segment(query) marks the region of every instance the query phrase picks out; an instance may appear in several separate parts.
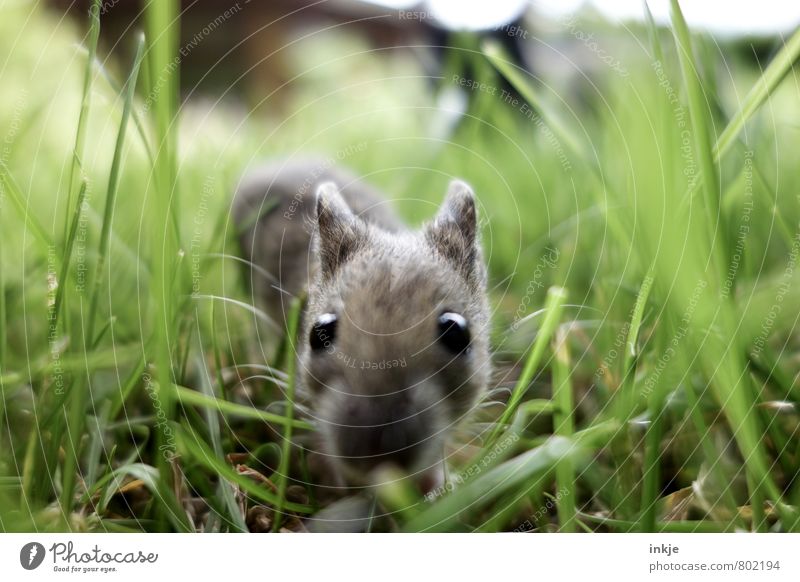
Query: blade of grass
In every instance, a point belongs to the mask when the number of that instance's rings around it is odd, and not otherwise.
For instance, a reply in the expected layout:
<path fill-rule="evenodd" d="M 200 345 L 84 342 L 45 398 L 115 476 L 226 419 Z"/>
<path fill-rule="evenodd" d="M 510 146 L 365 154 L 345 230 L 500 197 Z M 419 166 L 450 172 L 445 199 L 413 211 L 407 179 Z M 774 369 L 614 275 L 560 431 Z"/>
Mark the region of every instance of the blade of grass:
<path fill-rule="evenodd" d="M 193 532 L 194 530 L 185 511 L 171 489 L 163 485 L 164 481 L 155 467 L 139 463 L 121 466 L 113 472 L 114 482 L 124 476 L 129 476 L 142 481 L 153 496 L 161 504 L 168 508 L 168 518 L 177 532 Z M 101 496 L 99 504 L 100 511 L 104 511 L 113 495 L 118 491 L 118 487 L 107 487 Z"/>
<path fill-rule="evenodd" d="M 560 117 L 538 94 L 519 67 L 515 65 L 499 43 L 491 41 L 484 43 L 483 52 L 487 59 L 500 73 L 520 94 L 530 105 L 536 111 L 541 112 L 542 116 L 551 127 L 554 134 L 568 146 L 570 150 L 583 160 L 587 157 L 579 141 L 573 138 L 572 133 L 568 130 L 566 125 Z"/>
<path fill-rule="evenodd" d="M 735 141 L 735 139 L 750 119 L 766 101 L 793 67 L 800 54 L 800 30 L 799 28 L 772 61 L 762 76 L 762 83 L 755 85 L 747 95 L 741 108 L 725 127 L 719 136 L 713 148 L 712 155 L 714 161 L 719 163 Z M 696 181 L 688 192 L 692 198 L 699 187 L 700 182 Z"/>
<path fill-rule="evenodd" d="M 278 506 L 278 497 L 270 490 L 255 483 L 249 478 L 239 474 L 219 458 L 215 454 L 191 428 L 183 426 L 175 429 L 178 443 L 183 455 L 188 459 L 194 460 L 204 466 L 215 475 L 230 481 L 238 486 L 245 492 L 261 502 L 273 506 Z M 311 512 L 312 508 L 306 505 L 288 501 L 281 503 L 283 510 L 298 513 L 307 514 Z"/>
<path fill-rule="evenodd" d="M 176 137 L 177 123 L 178 69 L 176 65 L 180 60 L 177 54 L 180 22 L 177 0 L 162 0 L 158 2 L 149 2 L 145 8 L 145 21 L 148 41 L 147 54 L 148 86 L 153 97 L 151 112 L 155 128 L 155 158 L 146 194 L 152 200 L 149 214 L 150 232 L 150 256 L 152 268 L 152 282 L 150 286 L 150 297 L 154 328 L 152 348 L 154 352 L 147 357 L 156 364 L 155 373 L 160 389 L 155 395 L 157 404 L 168 418 L 174 418 L 175 407 L 174 396 L 170 391 L 174 379 L 169 335 L 175 321 L 175 304 L 177 293 L 171 291 L 171 280 L 178 272 L 176 265 L 180 244 L 175 222 L 171 218 L 171 204 L 177 193 L 177 142 Z M 162 479 L 173 481 L 166 460 L 159 456 L 158 465 Z M 169 446 L 162 430 L 156 437 L 156 447 Z M 161 512 L 158 516 L 161 528 L 166 528 L 166 516 Z"/>
<path fill-rule="evenodd" d="M 73 214 L 73 219 L 66 236 L 66 243 L 61 268 L 61 272 L 59 276 L 53 312 L 53 321 L 50 323 L 53 329 L 57 328 L 64 292 L 67 287 L 67 281 L 69 274 L 69 266 L 71 262 L 72 252 L 77 234 L 81 211 L 87 190 L 87 184 L 86 180 L 82 180 L 74 213 Z"/>
<path fill-rule="evenodd" d="M 216 308 L 217 302 L 212 301 L 211 312 L 212 338 L 212 348 L 213 352 L 216 376 L 216 380 L 219 387 L 222 398 L 228 400 L 228 396 L 225 383 L 222 372 L 222 359 L 217 337 L 218 337 L 216 323 Z M 199 323 L 198 325 L 198 337 L 200 337 Z"/>
<path fill-rule="evenodd" d="M 84 483 L 88 491 L 92 488 L 98 479 L 98 473 L 100 469 L 100 463 L 101 455 L 105 450 L 103 438 L 107 428 L 105 421 L 111 402 L 105 399 L 100 406 L 100 410 L 98 416 L 92 416 L 86 431 L 89 439 L 87 457 L 86 470 L 84 474 Z"/>
<path fill-rule="evenodd" d="M 659 31 L 654 19 L 647 0 L 643 0 L 643 7 L 651 44 L 653 49 L 653 54 L 656 61 L 663 63 L 664 59 L 663 52 L 659 36 Z"/>
<path fill-rule="evenodd" d="M 733 117 L 720 135 L 714 147 L 713 152 L 714 159 L 721 159 L 729 149 L 747 122 L 771 95 L 791 70 L 800 57 L 800 28 L 794 33 L 772 60 L 758 81 L 752 88 L 746 96 L 739 111 Z"/>
<path fill-rule="evenodd" d="M 651 533 L 656 531 L 657 509 L 657 502 L 660 490 L 661 470 L 660 464 L 662 455 L 661 442 L 663 427 L 665 396 L 666 390 L 658 385 L 649 397 L 647 405 L 649 423 L 645 434 L 644 445 L 644 455 L 640 512 L 638 532 Z"/>
<path fill-rule="evenodd" d="M 746 475 L 748 488 L 751 493 L 750 501 L 750 507 L 752 511 L 751 527 L 751 531 L 763 533 L 767 531 L 767 523 L 764 508 L 764 499 L 762 489 L 759 483 L 752 482 L 752 475 L 749 471 Z"/>
<path fill-rule="evenodd" d="M 140 138 L 143 147 L 144 147 L 147 158 L 152 166 L 154 160 L 154 156 L 142 117 L 134 105 L 131 116 Z M 114 93 L 119 94 L 123 92 L 123 88 L 118 84 L 111 74 L 101 62 L 95 60 L 95 65 L 105 81 L 107 82 L 108 86 Z"/>
<path fill-rule="evenodd" d="M 21 389 L 19 386 L 13 386 L 19 384 L 23 381 L 24 375 L 18 372 L 10 372 L 6 374 L 0 374 L 0 385 L 9 385 L 3 388 L 6 390 L 6 398 L 14 394 L 14 391 Z M 8 390 L 15 390 L 11 392 Z"/>
<path fill-rule="evenodd" d="M 639 353 L 638 344 L 639 335 L 642 324 L 644 312 L 654 281 L 654 272 L 651 266 L 640 287 L 629 325 L 625 346 L 625 352 L 623 360 L 623 376 L 621 390 L 625 398 L 623 413 L 617 416 L 627 422 L 631 419 L 635 410 L 634 393 L 634 384 Z"/>
<path fill-rule="evenodd" d="M 393 467 L 381 467 L 377 471 L 373 479 L 381 485 L 377 488 L 376 498 L 384 512 L 390 513 L 401 521 L 406 522 L 413 520 L 421 512 L 421 507 L 419 491 L 409 479 L 399 470 Z"/>
<path fill-rule="evenodd" d="M 688 106 L 694 142 L 694 153 L 699 159 L 700 172 L 699 176 L 700 186 L 705 200 L 708 234 L 713 249 L 717 249 L 722 239 L 718 232 L 726 232 L 720 209 L 720 185 L 711 144 L 711 133 L 706 119 L 710 116 L 707 96 L 704 89 L 693 51 L 689 30 L 677 0 L 671 0 L 671 13 L 674 35 L 678 48 L 679 60 L 688 97 Z M 711 259 L 715 274 L 721 274 L 721 267 L 718 254 L 712 251 Z"/>
<path fill-rule="evenodd" d="M 107 472 L 97 478 L 91 485 L 87 486 L 86 490 L 80 498 L 79 501 L 80 504 L 86 504 L 92 502 L 95 497 L 102 496 L 105 485 L 111 481 L 114 477 L 113 468 L 111 465 L 112 459 L 115 459 L 115 454 L 117 451 L 117 445 L 115 444 L 108 453 L 106 458 L 108 462 L 106 465 Z M 93 502 L 95 512 L 97 512 L 97 508 Z M 111 428 L 106 425 L 105 429 Z"/>
<path fill-rule="evenodd" d="M 107 420 L 115 419 L 120 413 L 124 406 L 128 398 L 136 386 L 140 384 L 142 380 L 142 375 L 146 367 L 146 363 L 143 354 L 133 368 L 124 385 L 120 386 L 120 389 L 111 397 L 111 408 L 110 406 Z"/>
<path fill-rule="evenodd" d="M 96 334 L 94 343 L 91 346 L 91 350 L 94 351 L 100 348 L 102 341 L 106 334 L 110 331 L 114 324 L 116 319 L 112 314 L 108 319 L 103 325 L 100 329 L 98 333 Z"/>
<path fill-rule="evenodd" d="M 451 531 L 457 523 L 462 512 L 469 510 L 476 510 L 512 489 L 519 487 L 531 488 L 535 481 L 547 479 L 552 473 L 557 465 L 568 456 L 574 459 L 581 456 L 584 451 L 600 445 L 619 428 L 617 422 L 609 421 L 600 425 L 575 433 L 574 438 L 552 437 L 543 444 L 509 460 L 460 487 L 457 494 L 445 496 L 421 512 L 404 526 L 403 531 L 412 532 L 437 531 Z"/>
<path fill-rule="evenodd" d="M 114 212 L 119 183 L 123 151 L 140 67 L 144 55 L 145 39 L 141 34 L 137 40 L 135 55 L 132 68 L 125 86 L 123 111 L 116 142 L 106 195 L 106 201 L 99 244 L 97 261 L 93 283 L 93 289 L 89 307 L 89 322 L 86 327 L 90 345 L 94 340 L 94 331 L 98 308 L 99 294 L 102 287 L 103 279 L 102 274 L 106 264 Z"/>
<path fill-rule="evenodd" d="M 619 389 L 614 396 L 613 416 L 622 423 L 623 431 L 610 442 L 610 448 L 615 461 L 617 476 L 621 484 L 621 495 L 616 505 L 623 517 L 634 516 L 637 510 L 635 503 L 637 490 L 641 482 L 633 453 L 634 449 L 634 442 L 631 432 L 631 422 L 638 409 L 639 399 L 635 391 L 635 381 L 639 356 L 638 339 L 644 312 L 654 280 L 653 267 L 651 267 L 640 286 L 631 316 L 625 342 L 622 370 L 622 377 Z M 658 447 L 654 454 L 659 455 Z"/>
<path fill-rule="evenodd" d="M 794 231 L 790 229 L 785 216 L 780 210 L 778 203 L 778 189 L 770 186 L 767 181 L 762 172 L 754 163 L 752 167 L 753 174 L 762 190 L 770 199 L 773 205 L 772 210 L 774 216 L 778 224 L 778 229 L 782 236 L 786 248 L 791 249 L 793 245 Z M 743 167 L 742 172 L 746 173 L 746 167 Z"/>
<path fill-rule="evenodd" d="M 733 480 L 725 473 L 723 465 L 719 462 L 720 457 L 711 441 L 711 432 L 703 416 L 703 412 L 698 398 L 693 387 L 687 381 L 684 391 L 687 397 L 689 413 L 700 441 L 704 456 L 721 492 L 721 501 L 735 521 L 737 514 L 737 504 L 730 488 Z"/>
<path fill-rule="evenodd" d="M 531 499 L 536 498 L 542 498 L 541 479 L 520 492 L 516 491 L 506 495 L 498 501 L 491 510 L 488 518 L 475 530 L 480 533 L 490 533 L 507 531 L 508 525 L 519 518 L 520 510 L 524 508 L 526 504 L 531 504 Z M 542 507 L 542 503 L 532 503 L 532 507 Z"/>
<path fill-rule="evenodd" d="M 753 390 L 740 350 L 733 346 L 740 342 L 734 331 L 738 328 L 730 301 L 724 300 L 715 305 L 707 305 L 701 314 L 705 319 L 699 326 L 707 331 L 701 346 L 700 362 L 734 432 L 738 445 L 745 460 L 746 471 L 750 473 L 748 482 L 761 488 L 772 496 L 779 512 L 788 517 L 788 509 L 781 500 L 781 494 L 770 474 L 767 458 L 762 446 L 763 433 L 753 409 Z M 725 241 L 719 233 L 727 232 L 720 211 L 718 179 L 710 142 L 710 134 L 707 121 L 708 108 L 704 102 L 704 93 L 693 56 L 688 28 L 677 0 L 671 0 L 674 34 L 679 47 L 679 56 L 689 98 L 689 114 L 695 134 L 695 152 L 700 158 L 701 187 L 706 201 L 706 228 L 708 235 L 711 290 L 718 294 L 720 282 L 724 280 L 723 257 L 729 256 L 724 247 Z M 731 339 L 723 345 L 710 334 L 715 327 L 724 331 Z M 706 241 L 697 240 L 700 250 Z M 687 392 L 692 390 L 687 382 Z"/>
<path fill-rule="evenodd" d="M 5 162 L 0 159 L 0 187 L 10 198 L 13 204 L 19 213 L 20 217 L 35 239 L 39 241 L 47 250 L 54 247 L 53 240 L 29 209 L 28 200 L 22 193 L 16 181 L 11 174 L 9 169 Z"/>
<path fill-rule="evenodd" d="M 221 481 L 217 484 L 216 493 L 221 507 L 227 515 L 228 524 L 236 531 L 247 532 L 248 530 L 235 499 L 233 490 L 228 483 Z M 203 407 L 205 426 L 208 432 L 214 454 L 219 458 L 224 458 L 224 452 L 218 418 L 211 407 Z M 207 368 L 203 358 L 199 355 L 205 353 L 201 346 L 197 353 L 195 364 L 198 369 L 202 369 L 200 385 L 203 394 L 210 399 L 216 399 Z M 198 339 L 203 336 L 198 332 Z"/>
<path fill-rule="evenodd" d="M 182 338 L 184 343 L 182 353 L 178 356 L 177 368 L 179 371 L 177 379 L 177 383 L 182 384 L 187 384 L 186 380 L 188 369 L 189 359 L 194 333 L 194 324 L 195 317 L 187 317 L 183 323 L 179 326 L 177 337 Z"/>
<path fill-rule="evenodd" d="M 85 139 L 87 122 L 91 99 L 93 74 L 93 64 L 95 60 L 100 30 L 100 13 L 102 0 L 93 0 L 90 9 L 90 23 L 88 47 L 88 56 L 84 73 L 82 97 L 73 151 L 72 161 L 70 168 L 69 180 L 67 188 L 67 198 L 65 216 L 64 232 L 67 233 L 69 212 L 72 205 L 73 192 L 77 191 L 80 172 L 82 171 L 82 161 L 85 149 Z"/>
<path fill-rule="evenodd" d="M 5 281 L 4 269 L 0 267 L 0 391 L 4 391 L 3 378 L 6 373 L 7 333 L 8 328 Z M 4 264 L 3 260 L 4 244 L 1 236 L 0 238 L 0 264 Z"/>
<path fill-rule="evenodd" d="M 639 356 L 638 340 L 645 309 L 654 281 L 654 270 L 651 266 L 640 287 L 629 325 L 625 346 L 625 352 L 623 360 L 623 376 L 620 392 L 621 410 L 618 410 L 617 417 L 623 424 L 626 439 L 624 455 L 626 460 L 622 461 L 623 467 L 619 470 L 630 472 L 623 465 L 630 467 L 633 448 L 633 444 L 630 434 L 630 423 L 636 410 L 636 404 L 635 381 Z M 652 422 L 652 416 L 645 443 L 651 446 L 645 450 L 645 460 L 651 462 L 649 467 L 646 462 L 642 493 L 643 499 L 657 496 L 658 478 L 657 468 L 660 455 L 660 424 Z M 633 491 L 636 483 L 631 479 L 627 486 L 628 491 Z M 652 405 L 660 411 L 660 406 Z"/>
<path fill-rule="evenodd" d="M 287 426 L 287 419 L 283 416 L 275 414 L 203 394 L 192 389 L 175 385 L 176 399 L 183 405 L 192 405 L 217 410 L 220 414 L 252 419 L 283 426 Z M 291 428 L 302 430 L 313 430 L 313 425 L 300 420 L 291 420 Z"/>
<path fill-rule="evenodd" d="M 699 520 L 697 521 L 686 521 L 658 522 L 655 527 L 654 532 L 661 533 L 721 533 L 734 531 L 729 523 L 723 523 L 706 520 Z M 637 524 L 634 522 L 597 516 L 585 513 L 579 513 L 579 517 L 588 522 L 599 524 L 624 533 L 636 530 Z"/>
<path fill-rule="evenodd" d="M 98 252 L 98 257 L 93 280 L 93 288 L 89 306 L 88 321 L 84 330 L 83 349 L 86 353 L 86 346 L 94 344 L 94 329 L 97 316 L 99 298 L 108 248 L 113 214 L 119 182 L 119 176 L 126 133 L 140 66 L 144 53 L 144 40 L 141 35 L 137 42 L 136 53 L 131 71 L 127 81 L 123 109 L 110 171 L 106 199 L 106 205 Z M 74 447 L 65 447 L 67 451 L 62 475 L 63 481 L 61 503 L 66 512 L 71 508 L 73 501 L 76 472 L 78 468 L 80 456 L 80 437 L 83 433 L 86 402 L 90 388 L 90 381 L 87 377 L 87 384 L 75 386 L 68 392 L 71 400 L 69 404 L 68 431 L 73 437 L 75 443 Z M 91 374 L 87 368 L 87 375 Z"/>
<path fill-rule="evenodd" d="M 568 335 L 563 326 L 560 326 L 555 334 L 553 350 L 555 356 L 552 363 L 553 401 L 556 406 L 553 416 L 553 434 L 570 439 L 575 431 L 573 398 L 568 345 L 567 346 Z M 557 490 L 566 492 L 558 502 L 557 506 L 560 526 L 559 531 L 566 532 L 575 532 L 576 508 L 575 495 L 576 491 L 575 472 L 572 458 L 566 457 L 556 465 L 555 473 Z"/>
<path fill-rule="evenodd" d="M 211 324 L 212 330 L 211 337 L 217 386 L 219 387 L 219 392 L 224 400 L 227 400 L 227 392 L 222 372 L 222 359 L 217 339 L 216 316 L 216 308 L 217 302 L 212 302 L 211 309 Z M 226 483 L 220 482 L 217 488 L 218 493 L 222 498 L 223 506 L 231 517 L 235 526 L 239 531 L 246 532 L 248 528 L 242 517 L 230 486 Z M 223 450 L 220 433 L 216 417 L 212 416 L 208 408 L 208 423 L 211 428 L 212 444 L 216 453 L 222 458 Z M 203 392 L 207 395 L 216 399 L 210 377 L 206 371 L 207 381 L 203 383 Z M 199 322 L 196 318 L 198 343 L 202 337 Z M 229 423 L 225 423 L 228 432 L 232 433 Z M 187 355 L 191 343 L 187 339 Z M 204 352 L 201 345 L 200 353 Z M 202 357 L 198 359 L 203 363 Z M 182 366 L 182 370 L 186 369 Z"/>
<path fill-rule="evenodd" d="M 617 200 L 623 199 L 616 193 L 611 191 L 611 186 L 604 177 L 597 158 L 589 156 L 578 140 L 574 138 L 558 115 L 544 100 L 540 99 L 533 85 L 524 75 L 531 75 L 516 66 L 498 42 L 488 40 L 483 46 L 483 53 L 490 62 L 530 105 L 534 111 L 541 114 L 542 119 L 551 129 L 557 140 L 565 144 L 570 152 L 577 157 L 581 164 L 590 171 L 589 175 L 595 180 L 597 188 L 593 190 L 598 208 L 603 209 L 603 215 L 616 239 L 625 248 L 631 245 L 628 231 L 623 224 L 618 213 L 608 211 L 608 199 Z"/>
<path fill-rule="evenodd" d="M 272 529 L 273 533 L 279 531 L 282 518 L 282 509 L 285 498 L 288 481 L 289 465 L 291 450 L 292 426 L 294 418 L 294 406 L 297 362 L 296 344 L 302 305 L 301 301 L 296 298 L 291 301 L 290 316 L 287 334 L 290 347 L 288 351 L 289 362 L 288 381 L 286 395 L 287 406 L 286 407 L 281 459 L 277 473 L 278 487 L 278 504 L 275 508 Z"/>
<path fill-rule="evenodd" d="M 520 455 L 489 472 L 482 475 L 460 487 L 457 494 L 447 496 L 436 502 L 407 523 L 403 531 L 411 532 L 451 531 L 457 523 L 461 513 L 471 509 L 475 510 L 500 495 L 516 486 L 523 484 L 529 486 L 533 483 L 548 478 L 556 465 L 566 456 L 575 452 L 571 443 L 561 438 L 553 438 L 543 445 Z"/>
<path fill-rule="evenodd" d="M 505 409 L 486 443 L 485 449 L 491 448 L 501 433 L 514 415 L 535 374 L 546 349 L 558 326 L 563 308 L 567 298 L 567 293 L 565 289 L 558 287 L 551 287 L 548 291 L 544 309 L 545 316 L 531 350 L 528 355 L 522 372 L 512 391 Z"/>

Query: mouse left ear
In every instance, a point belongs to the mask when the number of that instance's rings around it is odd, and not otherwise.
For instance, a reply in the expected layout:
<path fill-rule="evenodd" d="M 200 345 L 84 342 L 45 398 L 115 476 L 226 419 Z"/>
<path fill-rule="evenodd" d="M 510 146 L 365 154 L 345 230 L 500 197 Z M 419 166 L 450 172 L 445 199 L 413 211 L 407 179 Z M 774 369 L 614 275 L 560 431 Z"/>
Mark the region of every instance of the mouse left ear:
<path fill-rule="evenodd" d="M 433 222 L 427 227 L 425 232 L 426 238 L 436 251 L 453 263 L 455 267 L 463 272 L 468 279 L 472 278 L 479 269 L 480 253 L 478 234 L 475 196 L 470 186 L 460 180 L 453 180 L 449 185 L 445 198 Z"/>
<path fill-rule="evenodd" d="M 323 277 L 329 277 L 363 244 L 366 238 L 366 230 L 363 223 L 352 211 L 341 195 L 337 186 L 332 182 L 324 182 L 318 186 L 316 202 L 316 217 L 318 229 L 316 229 L 317 247 Z"/>

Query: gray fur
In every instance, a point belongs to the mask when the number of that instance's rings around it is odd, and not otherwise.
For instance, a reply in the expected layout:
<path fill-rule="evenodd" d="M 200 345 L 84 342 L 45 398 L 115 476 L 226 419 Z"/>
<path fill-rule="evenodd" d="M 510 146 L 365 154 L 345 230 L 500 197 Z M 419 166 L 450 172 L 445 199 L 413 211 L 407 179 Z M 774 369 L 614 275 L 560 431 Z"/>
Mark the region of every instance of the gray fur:
<path fill-rule="evenodd" d="M 255 267 L 247 272 L 253 296 L 276 325 L 276 332 L 285 329 L 285 317 L 288 312 L 291 298 L 303 294 L 317 267 L 317 261 L 309 255 L 312 233 L 316 227 L 316 190 L 319 184 L 327 181 L 336 183 L 341 189 L 339 193 L 354 213 L 390 232 L 397 231 L 403 228 L 386 201 L 377 190 L 360 180 L 353 174 L 333 166 L 330 161 L 321 158 L 267 164 L 246 174 L 238 186 L 233 207 L 233 218 L 244 258 L 252 262 Z"/>
<path fill-rule="evenodd" d="M 350 482 L 362 482 L 368 470 L 388 460 L 411 472 L 428 472 L 440 462 L 444 443 L 452 427 L 467 415 L 487 385 L 490 374 L 488 337 L 489 313 L 486 292 L 486 273 L 479 241 L 474 195 L 464 182 L 453 181 L 435 220 L 418 231 L 404 230 L 381 196 L 346 172 L 328 169 L 300 194 L 305 220 L 287 219 L 285 213 L 314 164 L 306 162 L 297 166 L 270 166 L 247 178 L 237 194 L 234 217 L 245 227 L 240 240 L 246 257 L 275 276 L 284 290 L 296 295 L 308 285 L 308 301 L 299 340 L 299 373 L 303 390 L 319 428 L 322 449 Z M 439 342 L 438 316 L 445 311 L 460 313 L 470 323 L 471 343 L 469 351 L 455 356 Z M 315 321 L 326 312 L 338 315 L 335 340 L 321 350 L 311 351 L 308 340 Z M 286 301 L 280 302 L 280 293 L 253 278 L 254 290 L 266 309 L 280 321 Z M 243 218 L 271 197 L 277 204 L 252 226 Z"/>

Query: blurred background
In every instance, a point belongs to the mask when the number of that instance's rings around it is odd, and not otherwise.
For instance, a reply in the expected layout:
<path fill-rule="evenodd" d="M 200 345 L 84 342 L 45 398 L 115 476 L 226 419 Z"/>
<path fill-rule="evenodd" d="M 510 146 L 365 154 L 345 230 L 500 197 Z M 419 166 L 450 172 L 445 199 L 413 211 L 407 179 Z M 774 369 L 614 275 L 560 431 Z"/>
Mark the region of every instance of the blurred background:
<path fill-rule="evenodd" d="M 291 57 L 298 47 L 316 36 L 316 43 L 337 37 L 388 58 L 409 57 L 433 77 L 441 72 L 440 61 L 445 48 L 459 32 L 468 31 L 503 42 L 527 69 L 538 74 L 550 74 L 561 67 L 563 76 L 602 73 L 602 63 L 592 59 L 588 45 L 592 40 L 620 51 L 637 52 L 634 38 L 619 34 L 618 27 L 640 28 L 645 16 L 641 0 L 570 0 L 562 1 L 501 0 L 491 2 L 447 0 L 414 1 L 406 0 L 334 0 L 316 1 L 290 0 L 223 2 L 196 0 L 181 3 L 181 45 L 190 53 L 182 60 L 181 83 L 183 90 L 216 97 L 222 92 L 252 108 L 259 105 L 268 95 L 273 108 L 303 81 Z M 756 55 L 768 53 L 776 35 L 790 33 L 800 22 L 800 5 L 780 0 L 765 0 L 754 7 L 749 1 L 697 0 L 683 7 L 688 24 L 694 29 L 707 31 L 732 49 L 737 46 L 750 54 L 755 44 Z M 142 4 L 128 0 L 104 1 L 102 39 L 107 48 L 131 49 L 131 37 L 142 23 Z M 91 1 L 47 0 L 55 13 L 66 13 L 73 19 L 83 24 Z M 669 22 L 669 0 L 657 0 L 647 3 L 657 23 L 664 25 Z M 593 26 L 583 32 L 590 39 L 577 38 L 567 23 L 580 17 Z M 308 64 L 326 62 L 335 50 L 328 45 L 324 51 L 309 50 Z M 561 55 L 553 55 L 543 44 L 551 44 Z M 223 23 L 219 34 L 212 34 Z"/>
<path fill-rule="evenodd" d="M 493 278 L 503 284 L 498 299 L 514 311 L 530 278 L 522 272 L 544 256 L 551 240 L 562 245 L 561 273 L 548 268 L 544 282 L 575 283 L 590 296 L 597 287 L 599 272 L 625 279 L 623 268 L 634 268 L 626 251 L 620 258 L 603 251 L 608 232 L 601 215 L 624 201 L 613 197 L 631 190 L 636 173 L 650 169 L 649 146 L 657 146 L 658 136 L 646 136 L 649 112 L 629 104 L 650 105 L 669 91 L 683 99 L 676 53 L 671 45 L 668 1 L 527 2 L 516 0 L 462 2 L 444 0 L 425 2 L 338 0 L 320 1 L 218 2 L 182 1 L 175 62 L 148 87 L 147 59 L 139 92 L 141 117 L 147 115 L 166 77 L 180 82 L 180 192 L 200 192 L 208 181 L 214 184 L 209 215 L 222 215 L 242 171 L 269 158 L 314 154 L 332 157 L 385 189 L 412 224 L 428 217 L 451 175 L 469 179 L 485 202 L 486 241 Z M 2 103 L 7 125 L 24 117 L 32 121 L 9 154 L 18 160 L 34 147 L 22 169 L 36 197 L 52 192 L 70 159 L 68 138 L 77 123 L 84 54 L 77 42 L 85 39 L 89 1 L 50 0 L 46 4 L 6 0 L 3 4 L 4 54 Z M 765 0 L 757 5 L 709 0 L 686 2 L 685 17 L 697 36 L 694 50 L 708 90 L 708 109 L 718 133 L 800 20 L 800 4 Z M 143 5 L 135 1 L 103 1 L 97 73 L 118 88 L 133 57 L 135 35 L 144 28 Z M 120 106 L 99 82 L 90 121 L 92 163 L 85 164 L 88 173 L 109 163 Z M 794 96 L 785 85 L 770 108 L 772 129 L 796 139 Z M 535 104 L 486 60 L 487 46 L 501 55 L 535 91 Z M 646 18 L 646 5 L 660 33 L 666 68 L 659 72 Z M 54 203 L 43 204 L 42 212 L 60 216 L 66 197 L 60 189 Z M 133 155 L 122 172 L 141 177 L 144 158 Z M 140 216 L 142 201 L 136 195 L 123 197 Z M 770 167 L 770 184 L 787 186 Z M 122 240 L 133 223 L 115 226 Z M 588 169 L 599 166 L 600 184 Z M 648 179 L 634 184 L 641 195 Z M 611 262 L 597 273 L 598 259 Z M 140 146 L 135 139 L 125 146 L 135 151 Z"/>

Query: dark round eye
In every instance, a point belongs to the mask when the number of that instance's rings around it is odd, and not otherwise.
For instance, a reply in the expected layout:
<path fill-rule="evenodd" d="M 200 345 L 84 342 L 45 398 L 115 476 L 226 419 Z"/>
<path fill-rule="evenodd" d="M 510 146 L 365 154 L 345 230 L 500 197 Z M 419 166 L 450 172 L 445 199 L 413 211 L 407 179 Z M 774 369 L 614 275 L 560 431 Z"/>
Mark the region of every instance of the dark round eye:
<path fill-rule="evenodd" d="M 309 338 L 309 343 L 312 350 L 319 350 L 328 347 L 334 343 L 337 324 L 337 315 L 330 313 L 325 313 L 318 318 L 312 326 Z"/>
<path fill-rule="evenodd" d="M 445 312 L 439 316 L 438 322 L 439 334 L 439 340 L 451 353 L 460 354 L 469 348 L 471 337 L 467 321 L 462 315 L 452 312 Z"/>

